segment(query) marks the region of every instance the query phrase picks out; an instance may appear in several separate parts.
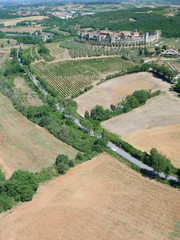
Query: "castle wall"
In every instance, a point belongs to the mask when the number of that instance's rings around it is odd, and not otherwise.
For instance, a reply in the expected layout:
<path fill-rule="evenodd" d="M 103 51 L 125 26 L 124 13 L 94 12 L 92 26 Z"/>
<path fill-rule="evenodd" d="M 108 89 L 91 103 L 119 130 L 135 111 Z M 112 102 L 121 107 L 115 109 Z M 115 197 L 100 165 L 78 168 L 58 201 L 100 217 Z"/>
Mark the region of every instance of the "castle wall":
<path fill-rule="evenodd" d="M 145 33 L 143 37 L 140 37 L 136 39 L 116 39 L 115 35 L 113 35 L 111 36 L 111 40 L 103 39 L 102 39 L 100 35 L 97 35 L 97 39 L 94 39 L 93 37 L 93 33 L 88 33 L 87 35 L 87 32 L 83 34 L 84 33 L 79 34 L 80 38 L 83 39 L 81 38 L 86 38 L 88 40 L 93 40 L 106 43 L 110 42 L 113 43 L 137 43 L 144 42 L 148 43 L 159 40 L 159 39 L 161 35 L 161 31 L 160 30 L 156 30 L 154 35 L 149 35 L 149 32 Z"/>

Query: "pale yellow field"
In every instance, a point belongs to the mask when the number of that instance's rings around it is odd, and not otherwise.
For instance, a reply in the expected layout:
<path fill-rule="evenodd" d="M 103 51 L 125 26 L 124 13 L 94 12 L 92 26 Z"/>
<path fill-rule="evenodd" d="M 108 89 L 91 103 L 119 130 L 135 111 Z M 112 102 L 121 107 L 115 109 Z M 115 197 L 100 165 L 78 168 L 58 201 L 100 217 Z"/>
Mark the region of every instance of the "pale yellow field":
<path fill-rule="evenodd" d="M 101 84 L 96 86 L 91 90 L 85 93 L 74 99 L 77 102 L 78 106 L 78 110 L 79 114 L 83 116 L 86 110 L 89 111 L 97 105 L 102 105 L 105 109 L 110 108 L 111 103 L 112 104 L 116 105 L 121 101 L 128 95 L 133 93 L 135 90 L 146 89 L 150 89 L 155 90 L 159 89 L 163 91 L 168 89 L 170 85 L 167 83 L 155 77 L 150 73 L 144 72 L 140 72 L 142 73 L 131 74 L 115 78 L 107 81 Z"/>
<path fill-rule="evenodd" d="M 31 20 L 29 21 L 38 20 L 42 20 L 49 17 L 46 16 L 32 16 L 28 17 L 24 17 L 13 19 L 8 20 L 10 19 L 3 20 L 5 19 L 1 20 L 0 18 L 0 24 L 4 24 L 5 26 L 16 25 L 16 23 L 23 21 L 24 21 L 28 20 L 27 21 Z"/>
<path fill-rule="evenodd" d="M 102 123 L 101 125 L 108 130 L 118 135 L 125 140 L 134 146 L 138 149 L 145 150 L 149 151 L 152 147 L 156 148 L 161 152 L 169 157 L 172 162 L 175 166 L 180 167 L 180 131 L 179 127 L 180 123 L 180 98 L 176 96 L 173 92 L 166 92 L 158 96 L 150 99 L 145 105 L 131 111 L 131 112 L 117 116 Z"/>
<path fill-rule="evenodd" d="M 157 148 L 159 152 L 168 157 L 172 162 L 175 167 L 180 168 L 180 125 L 175 125 L 171 126 L 159 127 L 146 130 L 143 130 L 131 133 L 122 137 L 122 139 L 126 141 L 138 149 L 143 150 L 141 151 L 146 151 L 149 153 L 152 147 Z"/>
<path fill-rule="evenodd" d="M 31 34 L 35 32 L 36 31 L 42 31 L 43 27 L 39 26 L 37 27 L 20 27 L 6 28 L 4 28 L 0 29 L 4 32 L 20 32 L 24 33 L 22 32 L 27 32 Z"/>

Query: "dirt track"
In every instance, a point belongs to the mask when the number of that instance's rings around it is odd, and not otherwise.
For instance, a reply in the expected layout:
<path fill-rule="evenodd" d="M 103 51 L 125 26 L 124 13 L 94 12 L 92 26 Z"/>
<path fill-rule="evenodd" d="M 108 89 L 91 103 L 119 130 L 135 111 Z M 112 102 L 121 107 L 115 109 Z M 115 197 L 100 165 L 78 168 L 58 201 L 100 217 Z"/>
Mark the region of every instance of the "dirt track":
<path fill-rule="evenodd" d="M 72 169 L 65 175 L 59 177 L 40 187 L 39 191 L 31 202 L 20 204 L 11 211 L 0 214 L 0 232 L 1 240 L 24 240 L 28 239 L 35 240 L 57 240 L 61 239 L 70 240 L 122 240 L 136 239 L 149 240 L 155 239 L 162 240 L 170 239 L 170 233 L 175 232 L 174 224 L 180 221 L 180 210 L 179 206 L 180 192 L 176 189 L 170 187 L 145 178 L 139 174 L 110 156 L 106 154 L 102 154 L 94 159 Z M 179 235 L 173 239 L 177 240 Z"/>
<path fill-rule="evenodd" d="M 105 108 L 109 108 L 111 104 L 115 105 L 124 99 L 127 95 L 132 94 L 135 90 L 146 89 L 150 89 L 155 90 L 159 89 L 163 91 L 168 89 L 170 85 L 167 83 L 155 77 L 150 73 L 144 72 L 140 73 L 139 73 L 127 75 L 115 78 L 111 80 L 109 80 L 97 86 L 96 86 L 91 90 L 85 93 L 74 99 L 77 102 L 78 106 L 78 110 L 79 114 L 83 116 L 86 110 L 89 111 L 96 105 L 100 105 L 104 107 Z"/>

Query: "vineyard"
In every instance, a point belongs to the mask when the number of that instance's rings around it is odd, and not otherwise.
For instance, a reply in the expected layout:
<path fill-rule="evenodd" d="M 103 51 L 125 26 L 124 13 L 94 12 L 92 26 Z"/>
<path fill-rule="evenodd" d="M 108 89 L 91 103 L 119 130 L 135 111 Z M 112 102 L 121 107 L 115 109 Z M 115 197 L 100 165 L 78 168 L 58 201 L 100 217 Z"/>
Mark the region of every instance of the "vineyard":
<path fill-rule="evenodd" d="M 56 62 L 52 63 L 48 63 L 41 61 L 34 64 L 32 66 L 36 73 L 39 78 L 42 78 L 52 85 L 64 98 L 68 97 L 80 90 L 91 84 L 95 81 L 99 80 L 102 76 L 102 74 L 107 74 L 114 72 L 124 71 L 134 65 L 131 63 L 126 61 L 119 57 L 105 57 L 107 58 L 92 59 L 63 61 Z"/>
<path fill-rule="evenodd" d="M 64 49 L 63 49 L 59 47 L 59 43 L 53 42 L 55 43 L 46 43 L 45 46 L 50 50 L 50 54 L 53 56 L 55 56 L 64 52 Z"/>
<path fill-rule="evenodd" d="M 102 56 L 107 56 L 114 55 L 123 56 L 125 60 L 130 60 L 134 62 L 139 63 L 140 61 L 139 54 L 139 50 L 135 46 L 130 48 L 130 46 L 129 45 L 125 46 L 124 42 L 123 45 L 111 46 L 106 45 L 102 46 L 94 45 L 83 43 L 78 42 L 73 40 L 74 39 L 69 39 L 60 43 L 60 46 L 68 49 L 70 54 L 72 58 L 83 57 Z"/>

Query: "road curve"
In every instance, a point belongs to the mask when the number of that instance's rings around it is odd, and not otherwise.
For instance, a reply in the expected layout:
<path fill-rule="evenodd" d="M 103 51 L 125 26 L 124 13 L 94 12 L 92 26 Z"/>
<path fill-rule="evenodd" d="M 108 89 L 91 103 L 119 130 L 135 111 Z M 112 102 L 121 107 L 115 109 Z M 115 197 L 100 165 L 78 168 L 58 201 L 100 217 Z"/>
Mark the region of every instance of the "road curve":
<path fill-rule="evenodd" d="M 145 164 L 133 157 L 129 154 L 115 145 L 111 142 L 109 141 L 107 145 L 110 148 L 116 153 L 135 165 L 148 172 L 149 172 L 154 175 L 159 175 L 161 178 L 176 181 L 174 182 L 180 183 L 180 179 L 177 178 L 172 176 L 168 176 L 167 179 L 164 173 L 159 173 L 157 172 L 152 168 Z M 101 138 L 101 136 L 96 136 L 94 132 L 93 131 L 89 132 L 80 122 L 78 119 L 76 119 L 70 115 L 66 115 L 64 114 L 65 117 L 70 119 L 71 120 L 81 129 L 93 137 L 97 138 Z M 31 76 L 30 78 L 39 89 L 46 97 L 48 96 L 48 92 L 38 85 L 39 80 L 34 76 Z M 60 107 L 57 102 L 56 105 L 56 109 L 61 112 L 64 113 L 64 108 Z M 21 60 L 18 56 L 18 60 L 21 65 L 23 65 L 21 62 Z"/>

